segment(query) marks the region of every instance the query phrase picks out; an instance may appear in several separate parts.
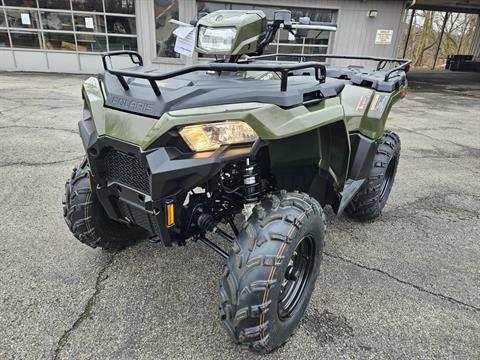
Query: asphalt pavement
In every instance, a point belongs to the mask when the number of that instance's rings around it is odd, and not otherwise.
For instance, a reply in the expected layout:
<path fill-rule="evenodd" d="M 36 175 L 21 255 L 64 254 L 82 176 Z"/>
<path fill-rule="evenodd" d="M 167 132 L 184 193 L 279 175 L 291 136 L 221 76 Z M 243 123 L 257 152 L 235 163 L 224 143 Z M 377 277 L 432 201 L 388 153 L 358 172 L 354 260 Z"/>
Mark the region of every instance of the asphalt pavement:
<path fill-rule="evenodd" d="M 76 129 L 82 108 L 80 89 L 84 76 L 0 73 L 0 359 L 257 359 L 261 358 L 234 344 L 221 329 L 217 315 L 218 283 L 222 270 L 223 260 L 200 244 L 166 248 L 162 244 L 145 242 L 119 252 L 107 252 L 91 249 L 79 243 L 69 232 L 63 220 L 61 203 L 64 183 L 84 152 Z M 336 217 L 328 208 L 328 236 L 320 275 L 306 315 L 290 341 L 266 359 L 298 359 L 379 358 L 383 359 L 442 358 L 479 359 L 480 353 L 480 82 L 454 87 L 451 80 L 433 84 L 417 79 L 406 99 L 394 107 L 388 127 L 399 133 L 402 141 L 402 155 L 393 190 L 382 216 L 374 223 L 358 223 L 345 216 Z"/>

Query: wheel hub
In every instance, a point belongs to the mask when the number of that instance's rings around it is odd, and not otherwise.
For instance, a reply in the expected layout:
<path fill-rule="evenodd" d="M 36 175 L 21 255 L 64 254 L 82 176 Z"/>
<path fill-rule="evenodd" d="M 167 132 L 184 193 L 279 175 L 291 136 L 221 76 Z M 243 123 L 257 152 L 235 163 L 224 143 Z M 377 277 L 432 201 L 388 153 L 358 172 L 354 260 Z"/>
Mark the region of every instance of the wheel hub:
<path fill-rule="evenodd" d="M 302 299 L 313 269 L 315 249 L 312 236 L 305 236 L 298 244 L 287 266 L 281 286 L 278 307 L 278 312 L 280 319 L 285 320 L 290 316 Z"/>

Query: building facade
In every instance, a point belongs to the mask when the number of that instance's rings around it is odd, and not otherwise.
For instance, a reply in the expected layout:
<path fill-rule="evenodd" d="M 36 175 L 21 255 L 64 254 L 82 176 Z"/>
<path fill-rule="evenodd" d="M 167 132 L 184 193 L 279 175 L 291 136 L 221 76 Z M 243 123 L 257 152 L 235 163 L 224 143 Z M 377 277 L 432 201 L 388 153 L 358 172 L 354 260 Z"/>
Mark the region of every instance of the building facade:
<path fill-rule="evenodd" d="M 309 31 L 307 37 L 301 40 L 289 38 L 286 32 L 280 31 L 276 40 L 266 52 L 299 53 L 318 55 L 321 61 L 321 54 L 330 53 L 357 55 L 396 56 L 403 28 L 406 4 L 404 0 L 237 0 L 230 1 L 176 0 L 0 0 L 0 70 L 82 73 L 94 73 L 101 70 L 101 52 L 117 50 L 137 50 L 142 54 L 146 65 L 156 65 L 166 70 L 204 60 L 195 54 L 192 58 L 181 56 L 174 51 L 175 37 L 172 33 L 176 26 L 170 23 L 170 18 L 187 22 L 209 12 L 221 9 L 261 9 L 271 18 L 275 9 L 290 9 L 294 20 L 308 15 L 313 21 L 332 22 L 337 24 L 337 32 Z"/>
<path fill-rule="evenodd" d="M 480 61 L 480 13 L 477 18 L 476 26 L 475 30 L 474 37 L 471 44 L 469 53 L 473 55 L 475 61 Z"/>

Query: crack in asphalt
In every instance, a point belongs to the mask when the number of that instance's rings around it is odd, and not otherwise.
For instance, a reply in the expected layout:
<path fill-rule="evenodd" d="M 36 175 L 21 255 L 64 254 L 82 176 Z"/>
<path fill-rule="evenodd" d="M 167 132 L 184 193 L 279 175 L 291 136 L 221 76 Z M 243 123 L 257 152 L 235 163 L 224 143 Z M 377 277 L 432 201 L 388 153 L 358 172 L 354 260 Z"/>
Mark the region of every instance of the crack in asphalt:
<path fill-rule="evenodd" d="M 448 162 L 457 166 L 465 170 L 469 171 L 474 174 L 480 174 L 480 172 L 474 170 L 474 169 L 463 165 L 458 162 L 453 161 L 451 158 L 445 158 Z"/>
<path fill-rule="evenodd" d="M 474 201 L 480 201 L 480 196 L 470 193 L 460 193 L 449 191 L 449 189 L 439 188 L 443 191 L 420 197 L 414 200 L 404 204 L 395 206 L 387 214 L 391 212 L 395 218 L 412 218 L 412 213 L 413 215 L 426 217 L 431 220 L 434 219 L 426 214 L 421 214 L 418 212 L 429 212 L 435 215 L 454 217 L 458 220 L 466 220 L 479 219 L 480 215 L 479 211 L 470 207 L 468 208 L 461 208 L 455 200 L 448 201 L 449 197 L 467 198 L 466 197 L 474 199 Z M 424 230 L 420 226 L 417 230 Z M 380 218 L 379 221 L 385 220 L 385 218 Z"/>
<path fill-rule="evenodd" d="M 412 158 L 432 158 L 443 159 L 450 163 L 470 172 L 477 175 L 480 173 L 474 169 L 463 165 L 457 161 L 453 161 L 452 159 L 456 159 L 464 157 L 475 157 L 480 155 L 480 149 L 473 147 L 457 143 L 453 141 L 444 139 L 444 140 L 439 139 L 431 136 L 412 129 L 396 125 L 394 126 L 401 130 L 423 136 L 435 141 L 445 141 L 461 148 L 465 152 L 462 154 L 448 152 L 432 144 L 434 150 L 430 152 L 437 154 L 434 156 L 405 156 Z M 418 148 L 416 152 L 429 152 L 425 150 L 420 150 Z"/>
<path fill-rule="evenodd" d="M 0 126 L 0 129 L 22 128 L 29 129 L 37 129 L 46 130 L 61 131 L 76 134 L 78 134 L 78 131 L 69 129 L 58 128 L 54 127 L 44 126 L 39 126 L 19 125 L 8 125 L 6 126 Z"/>
<path fill-rule="evenodd" d="M 412 133 L 429 138 L 429 139 L 440 142 L 447 142 L 461 148 L 469 154 L 473 156 L 478 156 L 480 153 L 480 148 L 473 147 L 455 142 L 447 139 L 441 139 L 422 133 L 410 128 L 405 127 L 395 124 L 394 127 L 404 131 Z M 436 149 L 440 149 L 438 147 L 434 146 Z"/>
<path fill-rule="evenodd" d="M 16 105 L 10 108 L 4 109 L 1 111 L 0 110 L 0 115 L 4 116 L 8 116 L 4 113 L 14 110 L 15 110 L 22 107 L 23 106 L 25 105 Z"/>
<path fill-rule="evenodd" d="M 9 91 L 10 92 L 8 96 L 0 96 L 0 100 L 4 100 L 23 104 L 25 102 L 30 102 L 33 100 L 37 101 L 39 100 L 41 101 L 46 100 L 51 101 L 53 98 L 57 101 L 69 101 L 76 98 L 76 96 L 70 95 L 60 92 L 56 91 L 52 91 L 44 92 L 43 96 L 39 96 L 36 91 L 32 91 L 32 94 L 26 93 L 25 91 L 21 91 L 17 88 L 4 88 L 1 90 L 5 92 Z M 64 97 L 56 99 L 54 98 L 60 95 Z M 34 94 L 34 98 L 32 98 Z"/>
<path fill-rule="evenodd" d="M 53 165 L 63 163 L 65 163 L 83 158 L 83 154 L 82 156 L 78 156 L 73 158 L 48 162 L 42 162 L 34 163 L 22 161 L 18 162 L 13 162 L 0 164 L 0 168 L 14 166 L 30 166 L 35 167 L 40 166 Z"/>
<path fill-rule="evenodd" d="M 452 297 L 439 293 L 431 291 L 420 286 L 405 280 L 403 280 L 381 269 L 367 266 L 359 263 L 350 259 L 337 255 L 326 252 L 324 252 L 324 255 L 350 264 L 365 270 L 377 272 L 397 282 L 414 288 L 419 291 L 423 292 L 436 297 L 467 308 L 471 310 L 478 311 L 480 312 L 480 307 L 466 303 Z"/>
<path fill-rule="evenodd" d="M 55 348 L 52 358 L 52 360 L 58 360 L 61 352 L 67 343 L 71 335 L 82 323 L 85 320 L 91 316 L 98 297 L 102 289 L 101 286 L 106 279 L 105 273 L 109 269 L 116 257 L 116 255 L 121 251 L 115 251 L 112 255 L 99 271 L 95 283 L 94 292 L 89 298 L 84 308 L 80 314 L 69 328 L 65 330 L 61 337 L 59 339 Z"/>
<path fill-rule="evenodd" d="M 2 116 L 12 116 L 7 114 L 7 112 L 11 112 L 18 109 L 25 108 L 34 108 L 35 114 L 43 112 L 50 112 L 53 110 L 64 110 L 68 107 L 72 107 L 80 104 L 73 104 L 71 103 L 59 106 L 54 106 L 50 104 L 41 104 L 37 103 L 33 104 L 31 102 L 27 103 L 27 101 L 23 102 L 19 105 L 5 110 L 2 110 Z M 24 118 L 23 114 L 18 118 Z M 57 100 L 57 102 L 59 101 L 61 100 Z"/>

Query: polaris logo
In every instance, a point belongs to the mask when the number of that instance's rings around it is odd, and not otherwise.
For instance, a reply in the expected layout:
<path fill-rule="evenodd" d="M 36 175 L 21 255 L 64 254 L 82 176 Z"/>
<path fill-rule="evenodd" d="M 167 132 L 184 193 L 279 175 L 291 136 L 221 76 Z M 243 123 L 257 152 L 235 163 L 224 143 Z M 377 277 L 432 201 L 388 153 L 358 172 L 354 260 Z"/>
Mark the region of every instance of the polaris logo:
<path fill-rule="evenodd" d="M 108 101 L 109 105 L 121 108 L 132 112 L 154 114 L 154 110 L 152 105 L 144 102 L 133 99 L 126 98 L 119 96 L 113 96 L 110 101 Z"/>

